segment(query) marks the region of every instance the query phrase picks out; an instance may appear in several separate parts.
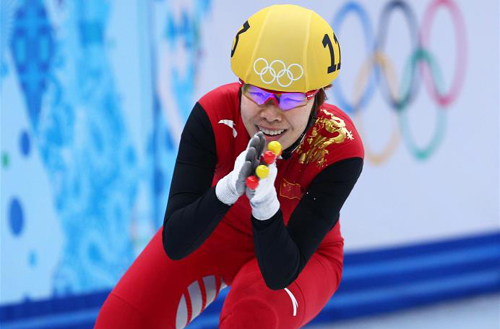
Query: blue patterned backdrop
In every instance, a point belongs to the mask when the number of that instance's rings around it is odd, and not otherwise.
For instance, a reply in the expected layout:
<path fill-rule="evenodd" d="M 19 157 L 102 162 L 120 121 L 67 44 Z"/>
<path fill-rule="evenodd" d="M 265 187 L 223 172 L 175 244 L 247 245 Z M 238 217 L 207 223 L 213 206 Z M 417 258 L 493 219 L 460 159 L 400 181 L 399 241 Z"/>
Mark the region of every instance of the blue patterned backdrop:
<path fill-rule="evenodd" d="M 1 0 L 0 22 L 1 184 L 1 263 L 0 324 L 5 328 L 90 328 L 105 297 L 162 223 L 180 134 L 193 105 L 201 95 L 220 84 L 235 81 L 229 69 L 229 55 L 233 35 L 248 15 L 269 4 L 266 0 L 243 3 L 220 0 L 119 0 Z M 440 146 L 432 145 L 432 157 L 410 160 L 408 148 L 391 145 L 392 159 L 381 165 L 377 159 L 367 161 L 362 180 L 346 205 L 343 224 L 348 250 L 342 287 L 317 321 L 331 321 L 500 290 L 500 228 L 498 222 L 498 189 L 488 182 L 498 181 L 498 75 L 492 74 L 491 65 L 498 67 L 498 54 L 475 51 L 490 43 L 474 36 L 482 35 L 484 15 L 473 15 L 470 2 L 456 1 L 467 32 L 459 38 L 470 42 L 465 63 L 467 78 L 455 103 L 439 106 L 439 116 L 449 119 L 446 130 L 438 128 Z M 316 0 L 309 5 L 333 23 L 343 46 L 343 76 L 337 83 L 347 87 L 362 65 L 348 63 L 371 49 L 375 32 L 367 15 L 377 16 L 385 8 L 408 9 L 410 4 L 420 18 L 427 3 L 454 5 L 454 1 L 430 1 L 340 2 L 333 4 Z M 391 108 L 376 96 L 381 70 L 371 77 L 360 102 L 370 110 L 363 121 L 372 146 L 391 137 L 384 130 L 374 132 L 372 127 L 388 127 L 383 113 Z M 432 44 L 447 87 L 453 75 L 453 61 L 448 61 L 449 39 L 437 32 L 447 31 L 449 21 L 441 19 L 444 28 L 434 26 L 433 33 L 443 45 Z M 419 94 L 420 103 L 408 107 L 416 114 L 411 117 L 418 138 L 429 138 L 434 116 L 424 111 L 437 106 Z M 350 106 L 349 88 L 336 88 L 328 96 L 351 114 L 361 129 L 360 113 Z M 219 299 L 191 328 L 212 328 L 217 326 L 217 314 L 225 294 Z M 484 127 L 481 133 L 462 138 L 471 127 L 468 109 L 489 109 L 486 104 L 497 104 L 493 111 L 476 111 L 475 125 Z M 391 53 L 395 65 L 403 68 L 409 54 Z M 478 147 L 485 140 L 495 141 L 494 154 Z M 460 163 L 464 147 L 480 153 Z M 398 43 L 387 43 L 387 53 L 403 47 Z M 457 176 L 469 192 L 453 187 Z M 362 29 L 356 28 L 351 15 L 358 14 Z M 390 25 L 389 36 L 398 38 L 396 25 Z M 360 31 L 367 33 L 364 39 L 352 36 Z M 457 212 L 450 210 L 453 203 L 461 204 Z M 438 201 L 434 194 L 449 196 Z M 375 97 L 368 106 L 367 94 Z M 376 208 L 381 217 L 372 217 Z M 487 78 L 488 86 L 478 83 Z"/>
<path fill-rule="evenodd" d="M 177 150 L 179 134 L 193 104 L 199 50 L 200 24 L 210 9 L 210 1 L 197 1 L 193 10 L 182 9 L 181 15 L 176 18 L 167 2 L 107 2 L 93 0 L 71 1 L 47 1 L 39 0 L 2 1 L 2 76 L 2 139 L 15 142 L 2 144 L 2 196 L 9 211 L 1 213 L 8 229 L 2 231 L 2 268 L 14 277 L 19 269 L 7 267 L 11 258 L 24 258 L 18 265 L 22 267 L 43 267 L 51 274 L 45 283 L 45 297 L 88 292 L 112 287 L 162 223 L 170 179 Z M 169 90 L 158 90 L 158 71 L 162 58 L 180 50 L 185 57 L 187 73 L 175 65 L 163 68 L 171 78 Z M 48 264 L 36 240 L 53 234 L 54 230 L 61 230 L 57 261 Z M 32 297 L 29 288 L 14 292 L 2 291 L 2 303 L 13 302 Z M 4 252 L 10 241 L 30 241 L 32 248 L 26 256 L 16 251 Z M 54 217 L 51 224 L 59 227 L 44 227 L 43 231 L 34 232 L 31 227 L 48 215 Z M 36 195 L 43 195 L 51 212 L 36 211 Z M 164 99 L 172 100 L 177 121 L 169 122 Z M 12 172 L 27 162 L 37 168 L 37 172 Z M 41 172 L 45 177 L 45 186 L 41 188 L 33 183 Z M 147 21 L 151 11 L 162 14 L 157 21 Z M 16 184 L 31 184 L 25 191 L 17 191 Z M 134 31 L 142 21 L 141 35 Z M 131 9 L 127 11 L 116 7 L 122 5 Z M 117 73 L 117 65 L 125 69 Z"/>

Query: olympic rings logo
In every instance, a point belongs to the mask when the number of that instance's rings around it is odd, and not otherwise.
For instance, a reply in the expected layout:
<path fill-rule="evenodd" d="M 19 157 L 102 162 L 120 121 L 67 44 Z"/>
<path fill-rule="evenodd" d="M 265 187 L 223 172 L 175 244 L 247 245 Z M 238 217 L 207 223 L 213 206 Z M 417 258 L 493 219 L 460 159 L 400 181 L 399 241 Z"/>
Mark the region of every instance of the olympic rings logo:
<path fill-rule="evenodd" d="M 286 87 L 290 86 L 293 82 L 299 80 L 303 76 L 304 72 L 303 67 L 295 63 L 290 65 L 287 67 L 283 61 L 279 60 L 274 60 L 269 64 L 267 60 L 263 58 L 259 58 L 255 60 L 253 67 L 255 73 L 260 76 L 262 82 L 266 84 L 270 84 L 276 81 L 282 87 Z M 286 74 L 288 81 L 285 85 L 280 79 Z M 259 69 L 257 67 L 260 62 L 264 62 L 264 66 Z M 291 69 L 295 67 L 301 70 L 299 71 Z M 294 72 L 299 73 L 297 77 L 294 76 Z M 275 68 L 276 63 L 279 65 Z"/>
<path fill-rule="evenodd" d="M 338 11 L 333 21 L 334 29 L 339 36 L 340 27 L 346 16 L 352 13 L 358 17 L 362 25 L 365 37 L 365 44 L 368 55 L 355 80 L 356 92 L 352 102 L 347 101 L 338 80 L 333 92 L 341 107 L 349 113 L 355 114 L 358 129 L 362 135 L 361 112 L 367 105 L 372 97 L 377 86 L 379 86 L 384 99 L 396 111 L 400 126 L 394 128 L 387 146 L 379 153 L 371 152 L 365 140 L 365 152 L 368 159 L 375 164 L 379 164 L 387 160 L 397 148 L 400 140 L 400 131 L 406 144 L 413 155 L 420 160 L 424 160 L 430 157 L 437 149 L 443 139 L 445 127 L 445 109 L 455 102 L 463 86 L 466 69 L 467 46 L 464 20 L 458 6 L 451 0 L 433 0 L 426 9 L 419 29 L 415 13 L 406 2 L 399 0 L 393 0 L 386 4 L 379 18 L 378 33 L 376 38 L 367 12 L 357 2 L 349 2 Z M 432 53 L 428 48 L 433 20 L 439 7 L 445 7 L 450 15 L 455 29 L 455 42 L 457 50 L 453 78 L 450 89 L 445 91 L 443 85 L 440 67 Z M 408 114 L 408 109 L 415 99 L 419 91 L 419 86 L 421 77 L 428 92 L 439 108 L 437 112 L 437 123 L 432 137 L 429 143 L 423 147 L 417 146 L 409 131 Z M 388 21 L 391 15 L 395 10 L 400 10 L 406 19 L 410 32 L 412 47 L 412 52 L 405 65 L 403 75 L 399 82 L 387 56 L 382 52 L 386 42 Z"/>

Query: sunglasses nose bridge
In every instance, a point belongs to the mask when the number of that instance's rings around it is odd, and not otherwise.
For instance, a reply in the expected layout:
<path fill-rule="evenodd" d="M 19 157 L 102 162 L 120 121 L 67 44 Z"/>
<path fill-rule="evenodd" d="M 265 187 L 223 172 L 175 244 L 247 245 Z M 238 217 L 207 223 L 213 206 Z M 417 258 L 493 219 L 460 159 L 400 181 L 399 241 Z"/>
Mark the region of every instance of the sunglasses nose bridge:
<path fill-rule="evenodd" d="M 264 103 L 265 105 L 266 103 L 266 105 L 270 103 L 276 105 L 274 106 L 279 106 L 279 102 L 276 96 L 272 94 L 270 94 L 266 99 Z"/>

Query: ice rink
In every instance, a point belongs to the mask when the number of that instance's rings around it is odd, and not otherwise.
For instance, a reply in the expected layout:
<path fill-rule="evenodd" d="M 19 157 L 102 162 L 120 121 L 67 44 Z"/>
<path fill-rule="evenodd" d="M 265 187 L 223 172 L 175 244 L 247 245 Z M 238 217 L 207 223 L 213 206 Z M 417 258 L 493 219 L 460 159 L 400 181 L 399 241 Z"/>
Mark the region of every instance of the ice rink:
<path fill-rule="evenodd" d="M 402 328 L 409 329 L 500 329 L 500 294 L 487 295 L 469 299 L 453 302 L 444 303 L 433 306 L 424 307 L 407 311 L 371 317 L 363 319 L 349 321 L 339 322 L 327 325 L 311 325 L 306 328 L 311 329 L 398 329 Z"/>

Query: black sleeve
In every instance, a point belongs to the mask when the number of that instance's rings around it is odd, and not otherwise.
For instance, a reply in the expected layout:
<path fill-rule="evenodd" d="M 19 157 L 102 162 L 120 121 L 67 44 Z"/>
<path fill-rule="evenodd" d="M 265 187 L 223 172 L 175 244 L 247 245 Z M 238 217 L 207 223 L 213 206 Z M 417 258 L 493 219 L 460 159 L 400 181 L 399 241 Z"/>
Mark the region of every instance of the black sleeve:
<path fill-rule="evenodd" d="M 281 210 L 268 220 L 262 221 L 252 218 L 256 256 L 264 279 L 268 287 L 276 290 L 285 288 L 295 280 L 327 234 L 338 221 L 340 211 L 361 173 L 364 161 L 360 158 L 350 158 L 330 165 L 314 178 L 308 190 L 301 200 L 292 214 L 287 226 L 284 225 L 283 216 Z"/>
<path fill-rule="evenodd" d="M 167 255 L 172 259 L 177 260 L 185 257 L 194 251 L 205 241 L 228 211 L 230 207 L 218 200 L 214 190 L 211 186 L 217 161 L 215 139 L 213 130 L 208 116 L 199 103 L 197 103 L 190 115 L 182 134 L 171 186 L 162 232 L 163 246 Z"/>

